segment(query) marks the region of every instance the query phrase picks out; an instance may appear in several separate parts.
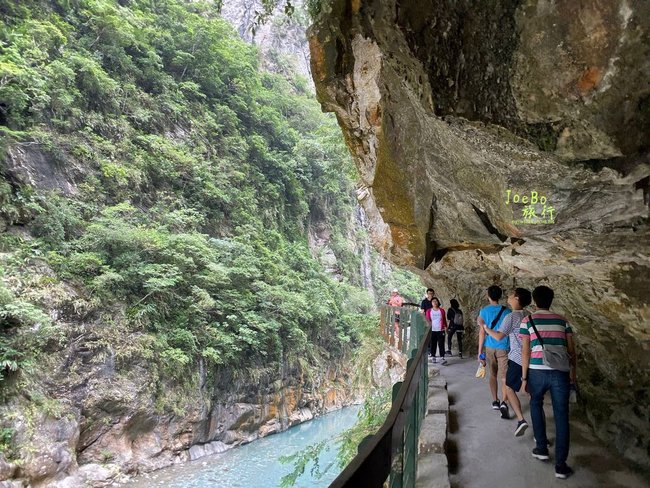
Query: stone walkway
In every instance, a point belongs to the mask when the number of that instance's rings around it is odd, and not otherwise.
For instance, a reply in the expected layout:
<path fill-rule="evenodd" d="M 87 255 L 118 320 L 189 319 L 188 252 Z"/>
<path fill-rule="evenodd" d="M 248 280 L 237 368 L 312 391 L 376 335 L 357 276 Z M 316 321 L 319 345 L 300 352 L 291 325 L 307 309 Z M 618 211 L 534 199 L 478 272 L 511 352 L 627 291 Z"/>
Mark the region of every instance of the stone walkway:
<path fill-rule="evenodd" d="M 433 365 L 430 389 L 430 414 L 423 427 L 423 445 L 427 445 L 427 436 L 432 453 L 424 455 L 424 463 L 420 464 L 418 486 L 462 488 L 530 488 L 554 486 L 576 488 L 606 487 L 611 488 L 647 488 L 650 484 L 649 475 L 637 472 L 618 456 L 613 448 L 608 448 L 594 436 L 587 424 L 577 419 L 571 419 L 571 445 L 568 463 L 576 473 L 567 480 L 556 479 L 554 475 L 554 447 L 550 448 L 551 460 L 545 463 L 532 457 L 531 452 L 534 446 L 532 424 L 523 437 L 514 437 L 516 419 L 502 420 L 498 411 L 492 410 L 487 378 L 482 380 L 475 378 L 477 364 L 474 359 L 461 359 L 454 357 L 448 360 L 448 366 Z M 431 415 L 431 405 L 444 405 L 440 398 L 440 393 L 445 391 L 443 377 L 447 383 L 449 410 L 445 448 L 447 463 L 440 461 L 440 454 L 433 452 L 441 434 L 441 428 L 432 426 L 442 420 Z M 548 439 L 555 440 L 550 399 L 547 399 Z M 527 401 L 521 396 L 524 409 L 524 417 L 531 423 Z M 448 463 L 449 475 L 448 479 L 441 471 Z"/>

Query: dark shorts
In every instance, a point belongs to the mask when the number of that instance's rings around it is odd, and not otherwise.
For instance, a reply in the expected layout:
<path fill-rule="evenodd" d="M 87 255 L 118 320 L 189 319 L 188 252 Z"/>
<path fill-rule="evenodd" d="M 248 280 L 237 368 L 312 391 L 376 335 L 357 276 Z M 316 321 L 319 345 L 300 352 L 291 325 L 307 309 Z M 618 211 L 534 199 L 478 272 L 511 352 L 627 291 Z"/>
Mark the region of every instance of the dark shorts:
<path fill-rule="evenodd" d="M 506 377 L 506 385 L 512 389 L 517 393 L 521 387 L 522 383 L 521 379 L 522 375 L 522 366 L 511 360 L 508 360 L 508 367 Z"/>

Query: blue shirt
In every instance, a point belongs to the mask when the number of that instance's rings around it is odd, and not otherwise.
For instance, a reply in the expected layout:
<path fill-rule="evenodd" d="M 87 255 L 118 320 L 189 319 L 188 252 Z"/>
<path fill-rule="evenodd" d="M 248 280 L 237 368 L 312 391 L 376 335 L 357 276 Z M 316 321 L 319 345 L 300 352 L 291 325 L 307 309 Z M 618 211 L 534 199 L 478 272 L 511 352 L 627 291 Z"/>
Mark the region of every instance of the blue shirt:
<path fill-rule="evenodd" d="M 486 325 L 491 328 L 492 322 L 498 315 L 502 307 L 501 305 L 489 305 L 480 310 L 479 316 L 482 317 Z M 484 346 L 489 348 L 509 350 L 509 337 L 505 336 L 502 340 L 498 341 L 487 334 L 484 335 L 486 336 Z M 504 318 L 512 312 L 507 306 L 493 329 L 494 330 L 498 330 Z"/>

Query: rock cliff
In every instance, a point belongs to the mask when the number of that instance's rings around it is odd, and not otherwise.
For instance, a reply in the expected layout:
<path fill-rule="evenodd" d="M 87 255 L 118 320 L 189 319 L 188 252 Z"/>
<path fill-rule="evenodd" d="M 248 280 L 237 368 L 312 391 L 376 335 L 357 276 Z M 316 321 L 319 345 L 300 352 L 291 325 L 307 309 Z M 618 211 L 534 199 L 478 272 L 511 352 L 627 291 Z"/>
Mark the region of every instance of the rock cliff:
<path fill-rule="evenodd" d="M 493 283 L 531 287 L 545 282 L 556 291 L 555 309 L 567 315 L 576 330 L 579 353 L 579 373 L 586 413 L 598 434 L 635 462 L 650 467 L 650 409 L 649 405 L 650 293 L 649 223 L 650 139 L 650 3 L 632 0 L 567 2 L 541 0 L 437 1 L 394 1 L 336 0 L 325 6 L 309 32 L 313 79 L 324 110 L 335 112 L 361 175 L 359 197 L 369 217 L 372 243 L 395 263 L 421 271 L 446 301 L 455 295 L 474 316 L 484 299 L 485 288 Z"/>
<path fill-rule="evenodd" d="M 105 486 L 132 476 L 225 450 L 283 430 L 314 417 L 357 401 L 358 391 L 353 387 L 345 364 L 323 364 L 323 371 L 311 373 L 310 379 L 302 377 L 300 371 L 288 370 L 279 376 L 265 373 L 255 378 L 224 375 L 210 380 L 204 368 L 199 371 L 196 389 L 182 388 L 170 382 L 165 387 L 165 406 L 152 402 L 151 388 L 158 373 L 147 364 L 133 364 L 128 375 L 115 369 L 121 360 L 115 357 L 110 346 L 103 344 L 99 337 L 84 332 L 58 358 L 50 357 L 53 374 L 42 396 L 33 396 L 28 403 L 17 397 L 4 411 L 11 412 L 16 445 L 22 446 L 20 462 L 6 461 L 0 454 L 0 487 L 41 486 L 68 488 L 83 486 Z"/>

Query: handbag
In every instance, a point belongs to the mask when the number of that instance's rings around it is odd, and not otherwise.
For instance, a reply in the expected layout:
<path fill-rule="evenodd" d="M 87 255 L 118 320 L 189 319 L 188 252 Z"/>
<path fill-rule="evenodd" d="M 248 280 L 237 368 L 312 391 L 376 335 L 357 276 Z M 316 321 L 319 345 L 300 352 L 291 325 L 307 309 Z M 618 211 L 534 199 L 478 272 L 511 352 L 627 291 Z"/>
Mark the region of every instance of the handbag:
<path fill-rule="evenodd" d="M 535 326 L 532 316 L 529 316 L 529 321 L 543 349 L 543 364 L 552 369 L 566 372 L 570 372 L 570 358 L 565 346 L 553 344 L 544 345 L 542 338 Z"/>

